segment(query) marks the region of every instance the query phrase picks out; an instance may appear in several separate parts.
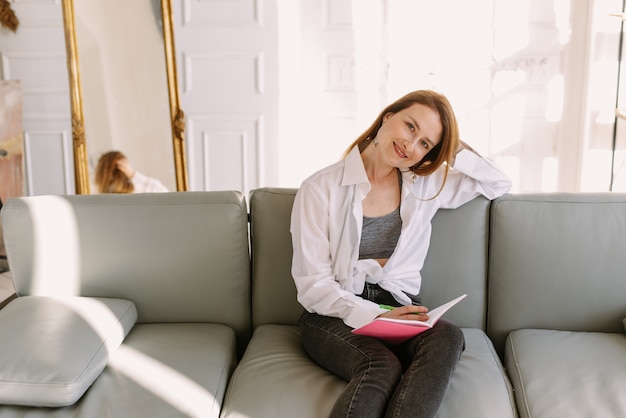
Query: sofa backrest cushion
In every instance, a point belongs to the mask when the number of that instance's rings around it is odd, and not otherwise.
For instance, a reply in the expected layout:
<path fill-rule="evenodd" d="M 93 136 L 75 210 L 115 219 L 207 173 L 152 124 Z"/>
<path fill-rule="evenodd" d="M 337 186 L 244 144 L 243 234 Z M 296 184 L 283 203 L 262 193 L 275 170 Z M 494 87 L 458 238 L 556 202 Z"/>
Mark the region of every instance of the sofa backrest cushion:
<path fill-rule="evenodd" d="M 139 323 L 170 322 L 213 322 L 228 325 L 245 338 L 250 328 L 249 288 L 250 274 L 247 208 L 243 194 L 235 191 L 205 192 L 40 196 L 9 199 L 3 208 L 4 236 L 17 295 L 114 297 L 132 301 L 137 307 Z"/>
<path fill-rule="evenodd" d="M 558 330 L 620 332 L 626 301 L 626 194 L 602 193 L 545 193 L 503 196 L 492 203 L 488 333 L 493 340 L 497 350 L 502 353 L 506 336 L 513 330 L 525 328 L 544 328 Z"/>
<path fill-rule="evenodd" d="M 253 327 L 264 324 L 281 324 L 292 325 L 298 323 L 298 319 L 303 310 L 296 298 L 296 290 L 291 273 L 291 264 L 293 252 L 290 230 L 290 219 L 293 203 L 297 189 L 289 188 L 263 188 L 252 190 L 250 194 L 250 229 L 252 272 L 252 321 Z"/>
<path fill-rule="evenodd" d="M 431 247 L 422 272 L 423 278 L 422 301 L 432 308 L 466 292 L 468 297 L 450 310 L 445 317 L 464 327 L 484 328 L 486 309 L 486 276 L 489 200 L 478 198 L 460 208 L 453 210 L 440 210 L 434 218 Z M 264 188 L 251 191 L 250 200 L 252 274 L 252 296 L 253 326 L 264 324 L 297 324 L 302 308 L 296 300 L 296 291 L 291 272 L 292 245 L 289 227 L 292 206 L 297 189 L 273 188 Z"/>
<path fill-rule="evenodd" d="M 422 272 L 422 302 L 431 309 L 465 293 L 469 295 L 443 316 L 455 322 L 458 326 L 486 329 L 488 240 L 489 232 L 489 211 L 490 201 L 483 197 L 479 197 L 456 209 L 440 209 L 433 219 L 430 248 Z"/>

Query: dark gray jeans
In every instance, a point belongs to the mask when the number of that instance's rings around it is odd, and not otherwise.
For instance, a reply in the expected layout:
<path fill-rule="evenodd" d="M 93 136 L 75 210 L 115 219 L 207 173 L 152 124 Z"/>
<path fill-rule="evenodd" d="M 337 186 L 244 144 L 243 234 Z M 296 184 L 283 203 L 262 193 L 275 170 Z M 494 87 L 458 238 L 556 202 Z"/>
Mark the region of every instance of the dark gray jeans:
<path fill-rule="evenodd" d="M 305 312 L 300 319 L 300 328 L 305 349 L 311 358 L 319 365 L 348 382 L 347 386 L 336 402 L 330 416 L 335 417 L 434 417 L 442 403 L 450 381 L 464 347 L 464 338 L 461 330 L 451 322 L 441 319 L 433 328 L 399 345 L 390 345 L 374 338 L 352 334 L 351 329 L 340 319 Z M 386 303 L 377 299 L 376 303 Z"/>

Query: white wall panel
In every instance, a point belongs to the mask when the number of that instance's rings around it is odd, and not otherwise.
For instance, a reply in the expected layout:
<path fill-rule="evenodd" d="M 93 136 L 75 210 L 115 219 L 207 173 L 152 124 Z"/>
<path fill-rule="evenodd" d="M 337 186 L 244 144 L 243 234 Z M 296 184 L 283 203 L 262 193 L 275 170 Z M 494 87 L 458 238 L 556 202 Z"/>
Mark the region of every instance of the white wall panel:
<path fill-rule="evenodd" d="M 13 8 L 20 19 L 20 29 L 27 27 L 39 28 L 46 27 L 58 27 L 59 23 L 61 4 L 61 0 L 10 0 L 14 4 Z"/>
<path fill-rule="evenodd" d="M 73 158 L 71 133 L 63 130 L 26 130 L 24 136 L 25 158 L 25 169 L 27 180 L 27 191 L 29 195 L 54 194 L 73 194 L 75 190 L 73 180 Z"/>
<path fill-rule="evenodd" d="M 355 86 L 355 60 L 352 53 L 331 55 L 327 56 L 327 69 L 328 70 L 326 91 L 350 91 L 354 92 Z"/>
<path fill-rule="evenodd" d="M 353 21 L 352 0 L 325 0 L 324 5 L 324 21 L 326 29 L 336 29 L 340 28 L 345 29 L 350 29 Z"/>
<path fill-rule="evenodd" d="M 23 105 L 23 112 L 25 119 L 30 119 L 58 117 L 62 116 L 68 118 L 71 113 L 69 97 L 67 67 L 65 53 L 52 53 L 44 51 L 18 52 L 9 50 L 0 52 L 0 61 L 2 65 L 2 73 L 5 79 L 19 79 L 22 83 Z M 46 68 L 46 77 L 42 77 L 41 68 Z"/>
<path fill-rule="evenodd" d="M 213 102 L 220 107 L 232 105 L 236 109 L 240 108 L 243 104 L 236 98 L 240 95 L 256 95 L 263 94 L 263 82 L 262 78 L 263 54 L 251 52 L 215 52 L 213 53 L 198 53 L 184 54 L 183 83 L 183 92 L 192 96 L 197 95 L 219 97 L 221 100 Z M 238 95 L 232 94 L 237 91 Z"/>
<path fill-rule="evenodd" d="M 183 0 L 183 25 L 191 27 L 216 26 L 229 26 L 252 25 L 260 24 L 260 12 L 261 2 L 257 0 Z"/>
<path fill-rule="evenodd" d="M 45 119 L 50 117 L 59 118 L 64 118 L 68 125 L 71 117 L 71 108 L 68 96 L 69 92 L 65 89 L 47 88 L 29 89 L 23 92 L 23 113 L 25 119 Z"/>
<path fill-rule="evenodd" d="M 40 89 L 46 87 L 55 87 L 67 89 L 68 83 L 67 67 L 65 54 L 61 53 L 51 53 L 44 51 L 16 52 L 18 51 L 3 50 L 1 54 L 2 64 L 2 69 L 5 79 L 20 79 L 26 88 Z M 42 67 L 46 69 L 46 77 L 42 77 L 41 71 Z"/>
<path fill-rule="evenodd" d="M 261 159 L 262 127 L 262 117 L 252 116 L 245 118 L 240 115 L 207 115 L 203 116 L 190 116 L 188 125 L 189 169 L 202 175 L 195 177 L 201 182 L 195 185 L 195 190 L 240 190 L 247 194 L 250 189 L 257 187 L 262 183 L 263 164 Z"/>

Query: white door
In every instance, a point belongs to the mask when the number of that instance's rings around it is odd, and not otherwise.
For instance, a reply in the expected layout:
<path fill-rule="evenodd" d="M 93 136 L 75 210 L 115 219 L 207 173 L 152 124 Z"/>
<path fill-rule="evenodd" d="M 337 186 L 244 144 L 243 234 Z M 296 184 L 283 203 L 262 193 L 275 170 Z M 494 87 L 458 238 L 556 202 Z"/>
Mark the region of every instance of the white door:
<path fill-rule="evenodd" d="M 173 0 L 175 38 L 181 106 L 186 116 L 186 145 L 190 190 L 240 190 L 246 194 L 253 188 L 276 183 L 278 175 L 278 38 L 276 0 L 205 1 Z"/>

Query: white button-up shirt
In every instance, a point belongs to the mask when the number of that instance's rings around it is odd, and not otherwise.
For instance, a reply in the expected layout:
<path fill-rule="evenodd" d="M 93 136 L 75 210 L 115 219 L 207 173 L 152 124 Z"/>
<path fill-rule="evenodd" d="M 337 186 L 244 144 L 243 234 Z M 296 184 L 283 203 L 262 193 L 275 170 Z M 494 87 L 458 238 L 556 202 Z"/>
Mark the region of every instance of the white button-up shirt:
<path fill-rule="evenodd" d="M 155 178 L 149 177 L 140 172 L 136 171 L 134 176 L 133 176 L 132 180 L 134 187 L 134 193 L 145 193 L 164 192 L 168 192 L 168 189 L 160 181 Z"/>
<path fill-rule="evenodd" d="M 390 292 L 399 303 L 412 304 L 406 293 L 419 295 L 421 283 L 421 272 L 430 241 L 431 221 L 438 208 L 456 208 L 481 195 L 493 199 L 509 191 L 512 183 L 495 163 L 467 149 L 458 152 L 454 167 L 450 169 L 444 188 L 436 198 L 432 199 L 440 189 L 444 176 L 444 166 L 429 176 L 413 176 L 411 172 L 403 172 L 400 213 L 402 220 L 401 234 L 395 250 L 383 268 L 373 259 L 358 260 L 362 228 L 362 201 L 371 188 L 358 147 L 354 147 L 344 159 L 315 173 L 303 182 L 296 195 L 291 217 L 291 230 L 293 245 L 292 273 L 297 289 L 298 301 L 307 311 L 340 318 L 350 327 L 356 328 L 368 323 L 385 311 L 376 304 L 357 296 L 362 293 L 366 282 L 373 283 Z"/>

